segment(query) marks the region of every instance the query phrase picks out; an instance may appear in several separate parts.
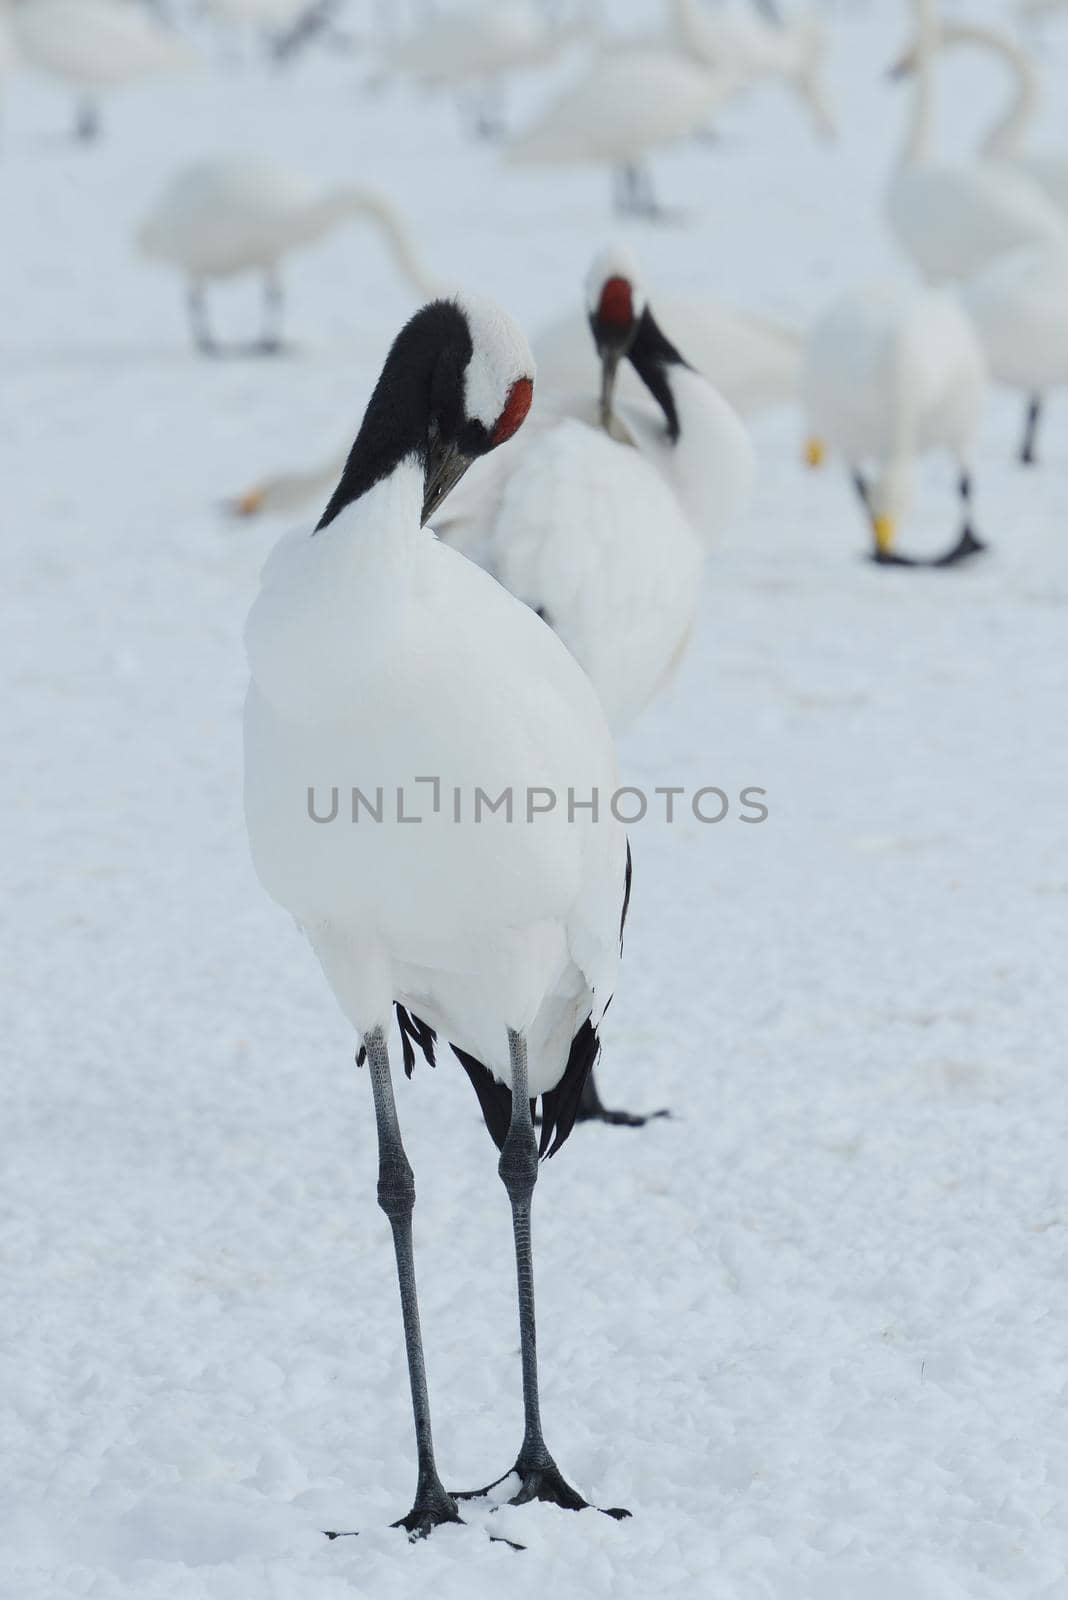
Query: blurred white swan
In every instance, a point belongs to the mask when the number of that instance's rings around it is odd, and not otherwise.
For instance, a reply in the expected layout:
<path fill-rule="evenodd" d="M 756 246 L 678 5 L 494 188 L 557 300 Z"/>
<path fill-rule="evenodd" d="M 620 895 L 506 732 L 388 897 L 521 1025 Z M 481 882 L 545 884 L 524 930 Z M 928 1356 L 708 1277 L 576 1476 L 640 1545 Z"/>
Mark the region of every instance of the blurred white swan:
<path fill-rule="evenodd" d="M 998 29 L 978 24 L 946 21 L 940 25 L 938 37 L 941 48 L 975 45 L 998 57 L 1011 71 L 1014 91 L 1006 108 L 996 116 L 980 144 L 979 154 L 984 161 L 1005 164 L 1018 169 L 1037 183 L 1059 210 L 1068 216 L 1068 152 L 1030 152 L 1025 149 L 1025 142 L 1035 120 L 1041 97 L 1039 76 L 1032 55 Z M 895 70 L 903 74 L 913 70 L 916 52 L 910 51 Z"/>
<path fill-rule="evenodd" d="M 931 151 L 934 104 L 935 55 L 939 41 L 938 17 L 935 0 L 912 0 L 917 22 L 917 41 L 911 58 L 914 74 L 912 117 L 900 160 L 887 192 L 887 215 L 898 240 L 926 278 L 936 284 L 969 278 L 1003 253 L 1028 244 L 1050 242 L 1068 236 L 1065 218 L 1029 176 L 998 163 L 983 160 L 953 164 L 936 160 Z"/>
<path fill-rule="evenodd" d="M 20 60 L 28 67 L 64 83 L 79 94 L 75 133 L 85 141 L 96 136 L 100 127 L 99 97 L 110 90 L 193 66 L 198 58 L 192 48 L 153 17 L 146 7 L 132 0 L 21 0 L 9 9 L 8 20 Z"/>
<path fill-rule="evenodd" d="M 202 0 L 203 9 L 212 16 L 224 22 L 237 26 L 261 27 L 269 29 L 283 28 L 292 24 L 303 12 L 307 11 L 311 0 Z"/>
<path fill-rule="evenodd" d="M 201 162 L 181 170 L 170 180 L 138 232 L 138 245 L 146 256 L 177 268 L 186 278 L 190 319 L 195 344 L 206 354 L 218 351 L 207 316 L 205 293 L 208 283 L 249 273 L 262 274 L 265 304 L 264 327 L 257 348 L 266 353 L 279 349 L 282 292 L 279 269 L 284 256 L 314 242 L 348 221 L 361 218 L 373 222 L 381 231 L 402 276 L 421 298 L 435 295 L 439 286 L 421 264 L 405 226 L 392 206 L 376 191 L 348 185 L 323 190 L 301 173 L 267 160 L 237 157 Z"/>
<path fill-rule="evenodd" d="M 824 77 L 829 42 L 826 25 L 814 12 L 793 16 L 779 24 L 771 23 L 750 11 L 725 10 L 711 11 L 695 0 L 672 0 L 672 21 L 675 38 L 682 47 L 711 70 L 734 78 L 740 88 L 775 82 L 796 93 L 809 112 L 817 132 L 826 137 L 834 133 L 835 125 Z"/>
<path fill-rule="evenodd" d="M 531 0 L 482 0 L 423 20 L 402 38 L 388 42 L 380 57 L 383 71 L 425 86 L 449 88 L 473 96 L 475 130 L 486 137 L 500 133 L 503 125 L 503 87 L 509 74 L 550 64 L 570 42 L 586 30 L 581 24 L 557 25 Z"/>
<path fill-rule="evenodd" d="M 968 318 L 949 293 L 904 283 L 867 284 L 844 293 L 816 323 L 807 344 L 801 378 L 802 402 L 810 431 L 809 462 L 817 465 L 827 445 L 842 458 L 850 472 L 874 537 L 873 560 L 898 565 L 950 565 L 982 548 L 971 526 L 972 452 L 986 390 L 986 367 L 978 338 Z M 915 458 L 931 450 L 947 450 L 957 459 L 964 523 L 956 544 L 933 564 L 899 556 L 893 548 L 898 528 L 909 509 Z"/>
<path fill-rule="evenodd" d="M 677 51 L 651 46 L 610 48 L 595 58 L 578 79 L 560 93 L 531 125 L 506 145 L 507 160 L 516 165 L 602 165 L 614 174 L 615 205 L 618 212 L 655 217 L 659 212 L 646 162 L 651 152 L 690 138 L 707 126 L 713 113 L 730 97 L 735 80 L 710 70 Z"/>
<path fill-rule="evenodd" d="M 1068 0 L 1019 0 L 1015 8 L 1019 17 L 1026 22 L 1041 20 L 1060 11 L 1068 11 Z"/>

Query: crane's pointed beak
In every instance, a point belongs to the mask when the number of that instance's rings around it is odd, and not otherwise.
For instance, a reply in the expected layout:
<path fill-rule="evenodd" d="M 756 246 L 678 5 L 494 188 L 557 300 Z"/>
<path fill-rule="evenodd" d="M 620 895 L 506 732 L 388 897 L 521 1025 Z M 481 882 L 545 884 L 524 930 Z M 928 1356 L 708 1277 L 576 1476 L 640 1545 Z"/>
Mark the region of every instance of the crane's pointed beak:
<path fill-rule="evenodd" d="M 602 366 L 600 406 L 600 419 L 602 427 L 608 432 L 611 428 L 614 392 L 619 365 L 623 352 L 615 347 L 603 346 L 600 351 Z"/>
<path fill-rule="evenodd" d="M 466 472 L 473 458 L 463 453 L 454 442 L 446 442 L 434 437 L 429 443 L 424 478 L 424 497 L 420 525 L 425 526 Z"/>

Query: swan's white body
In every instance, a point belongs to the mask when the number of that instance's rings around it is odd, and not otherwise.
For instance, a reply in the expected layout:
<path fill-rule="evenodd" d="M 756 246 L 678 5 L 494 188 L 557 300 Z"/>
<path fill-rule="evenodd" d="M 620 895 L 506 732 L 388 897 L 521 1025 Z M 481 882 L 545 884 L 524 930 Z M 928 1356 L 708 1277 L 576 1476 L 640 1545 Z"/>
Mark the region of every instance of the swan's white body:
<path fill-rule="evenodd" d="M 309 0 L 204 0 L 205 9 L 213 16 L 223 22 L 239 27 L 260 27 L 270 29 L 284 28 L 292 24 L 308 8 Z"/>
<path fill-rule="evenodd" d="M 678 52 L 652 48 L 612 50 L 598 57 L 576 83 L 563 91 L 525 132 L 508 143 L 508 159 L 519 164 L 604 164 L 616 166 L 639 162 L 651 151 L 687 139 L 704 126 L 729 93 L 728 83 Z"/>
<path fill-rule="evenodd" d="M 424 83 L 456 85 L 485 82 L 512 71 L 544 65 L 555 58 L 566 38 L 562 31 L 553 29 L 542 12 L 527 0 L 494 0 L 488 4 L 469 5 L 423 21 L 409 35 L 389 45 L 382 62 L 386 69 Z"/>
<path fill-rule="evenodd" d="M 1025 245 L 1052 242 L 1068 235 L 1064 217 L 1031 178 L 998 162 L 982 161 L 954 165 L 933 160 L 930 149 L 934 88 L 934 55 L 938 45 L 938 21 L 934 0 L 914 0 L 919 24 L 912 122 L 900 163 L 887 192 L 887 209 L 890 223 L 901 244 L 930 283 L 947 283 L 971 277 L 1002 254 Z"/>
<path fill-rule="evenodd" d="M 1037 20 L 1061 11 L 1068 11 L 1068 0 L 1018 0 L 1015 10 L 1024 20 Z"/>
<path fill-rule="evenodd" d="M 7 17 L 6 10 L 0 9 L 0 81 L 13 70 L 17 62 L 17 54 Z"/>
<path fill-rule="evenodd" d="M 968 465 L 986 390 L 984 357 L 971 323 L 949 293 L 895 282 L 866 285 L 843 294 L 813 328 L 806 351 L 801 376 L 802 400 L 811 431 L 837 452 L 852 469 L 874 468 L 873 498 L 877 510 L 895 519 L 907 509 L 909 482 L 915 457 L 942 448 L 964 465 Z"/>
<path fill-rule="evenodd" d="M 1005 256 L 962 288 L 959 295 L 979 332 L 992 375 L 999 382 L 1034 396 L 1068 383 L 1068 247 L 1034 247 Z"/>
<path fill-rule="evenodd" d="M 346 187 L 326 192 L 300 173 L 272 162 L 251 158 L 231 158 L 198 163 L 180 171 L 170 180 L 140 229 L 139 244 L 144 254 L 177 268 L 194 283 L 254 272 L 272 272 L 287 254 L 312 243 L 352 218 L 367 216 L 381 227 L 403 274 L 420 295 L 434 292 L 434 283 L 419 265 L 401 223 L 386 201 L 372 191 Z"/>
<path fill-rule="evenodd" d="M 84 92 L 104 91 L 190 66 L 197 59 L 188 45 L 154 20 L 146 7 L 131 0 L 24 0 L 10 9 L 8 20 L 21 61 L 27 66 Z"/>
<path fill-rule="evenodd" d="M 552 630 L 485 573 L 419 527 L 422 481 L 415 463 L 405 463 L 319 534 L 286 537 L 269 561 L 246 633 L 252 679 L 245 714 L 246 814 L 256 868 L 266 888 L 304 927 L 342 1008 L 360 1035 L 388 1024 L 395 999 L 510 1083 L 507 1029 L 527 1034 L 531 1095 L 553 1088 L 564 1070 L 572 1037 L 587 1014 L 599 1021 L 614 986 L 625 861 L 624 832 L 607 811 L 617 780 L 611 737 L 591 684 Z M 349 820 L 352 787 L 372 799 L 380 786 L 388 800 L 381 822 Z M 336 785 L 344 803 L 334 824 L 315 824 L 307 814 L 309 784 L 323 806 Z M 493 799 L 511 790 L 516 820 L 488 811 L 474 822 L 475 788 Z M 527 789 L 554 791 L 557 809 L 526 823 Z M 603 796 L 599 822 L 580 809 L 567 818 L 568 789 L 578 797 Z M 422 824 L 398 823 L 394 804 L 398 786 Z M 431 788 L 414 783 L 422 775 L 440 779 L 440 806 L 435 813 Z M 454 791 L 462 794 L 462 820 L 454 821 Z"/>
<path fill-rule="evenodd" d="M 743 416 L 753 415 L 769 407 L 795 400 L 802 342 L 798 334 L 771 321 L 706 297 L 693 295 L 656 298 L 657 319 L 669 339 L 685 352 L 688 362 L 711 381 L 726 401 Z M 598 367 L 583 316 L 574 312 L 547 325 L 533 340 L 541 390 L 593 394 L 598 382 Z M 622 367 L 617 380 L 617 395 L 626 400 L 640 400 L 645 392 L 630 367 Z"/>

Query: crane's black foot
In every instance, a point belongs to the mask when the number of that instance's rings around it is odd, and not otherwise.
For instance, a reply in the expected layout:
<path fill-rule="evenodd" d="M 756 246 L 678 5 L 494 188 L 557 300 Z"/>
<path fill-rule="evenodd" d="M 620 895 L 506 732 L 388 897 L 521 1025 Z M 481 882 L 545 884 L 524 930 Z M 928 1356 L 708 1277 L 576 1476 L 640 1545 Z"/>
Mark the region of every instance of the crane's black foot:
<path fill-rule="evenodd" d="M 405 1529 L 412 1541 L 428 1537 L 436 1527 L 449 1523 L 462 1524 L 463 1520 L 459 1514 L 455 1499 L 450 1495 L 445 1495 L 424 1505 L 417 1504 L 408 1515 L 394 1523 L 391 1526 Z"/>
<path fill-rule="evenodd" d="M 930 563 L 933 567 L 942 568 L 951 566 L 982 552 L 988 547 L 973 534 L 970 528 L 965 527 L 956 545 L 942 556 Z"/>
<path fill-rule="evenodd" d="M 637 1114 L 624 1110 L 613 1110 L 606 1107 L 601 1099 L 595 1074 L 592 1068 L 582 1089 L 576 1121 L 600 1121 L 610 1125 L 626 1127 L 641 1127 L 651 1120 L 671 1116 L 670 1110 L 664 1109 L 648 1114 Z"/>
<path fill-rule="evenodd" d="M 1034 449 L 1030 446 L 1026 445 L 1021 448 L 1018 457 L 1019 464 L 1026 466 L 1033 466 L 1037 464 L 1038 459 Z"/>
<path fill-rule="evenodd" d="M 630 1510 L 619 1507 L 608 1508 L 592 1507 L 565 1479 L 551 1458 L 540 1466 L 524 1466 L 518 1462 L 508 1473 L 481 1489 L 456 1493 L 456 1500 L 481 1499 L 489 1495 L 493 1489 L 513 1478 L 518 1479 L 518 1489 L 505 1503 L 518 1506 L 538 1500 L 575 1511 L 594 1509 L 618 1521 L 631 1516 Z"/>
<path fill-rule="evenodd" d="M 422 1501 L 417 1501 L 413 1508 L 406 1516 L 391 1524 L 395 1528 L 404 1528 L 411 1541 L 428 1537 L 436 1527 L 449 1523 L 462 1524 L 455 1498 L 442 1490 L 439 1495 L 430 1496 Z M 331 1540 L 343 1537 L 358 1537 L 357 1531 L 344 1532 L 324 1530 L 326 1537 Z"/>
<path fill-rule="evenodd" d="M 600 1121 L 611 1126 L 632 1127 L 641 1127 L 653 1120 L 672 1117 L 669 1109 L 663 1108 L 649 1114 L 638 1114 L 623 1110 L 614 1110 L 601 1105 L 591 1108 L 580 1105 L 575 1122 Z"/>

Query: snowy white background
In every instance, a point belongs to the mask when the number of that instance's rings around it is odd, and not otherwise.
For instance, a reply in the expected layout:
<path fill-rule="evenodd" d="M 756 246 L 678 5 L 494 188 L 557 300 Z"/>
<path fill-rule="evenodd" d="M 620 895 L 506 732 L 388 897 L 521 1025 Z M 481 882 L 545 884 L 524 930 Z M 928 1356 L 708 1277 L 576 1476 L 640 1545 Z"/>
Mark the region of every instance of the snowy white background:
<path fill-rule="evenodd" d="M 608 1101 L 676 1113 L 638 1133 L 583 1127 L 542 1174 L 535 1209 L 543 1399 L 549 1442 L 571 1479 L 631 1522 L 533 1505 L 492 1519 L 526 1554 L 489 1542 L 484 1519 L 411 1547 L 386 1524 L 409 1508 L 415 1470 L 389 1230 L 375 1204 L 376 1156 L 369 1086 L 313 958 L 252 877 L 240 813 L 241 626 L 275 528 L 226 524 L 217 503 L 260 473 L 328 455 L 353 433 L 385 347 L 412 305 L 371 233 L 346 230 L 292 264 L 288 359 L 210 364 L 190 354 L 177 283 L 135 259 L 131 233 L 166 173 L 198 153 L 260 148 L 333 178 L 373 179 L 402 206 L 434 270 L 496 294 L 529 328 L 577 303 L 587 256 L 613 229 L 602 174 L 509 175 L 492 150 L 465 141 L 449 101 L 361 93 L 361 63 L 313 54 L 282 77 L 248 61 L 116 99 L 98 149 L 65 142 L 69 105 L 50 86 L 13 82 L 0 164 L 0 505 L 4 527 L 5 1131 L 0 1203 L 4 1600 L 475 1600 L 504 1593 L 763 1600 L 985 1600 L 1068 1596 L 1068 1312 L 1065 1063 L 1068 398 L 1051 406 L 1041 472 L 1012 466 L 1020 412 L 1005 396 L 990 405 L 978 469 L 978 523 L 994 550 L 967 571 L 895 574 L 863 563 L 864 533 L 840 473 L 805 474 L 796 414 L 761 420 L 756 502 L 709 569 L 700 630 L 678 681 L 620 748 L 628 781 L 769 789 L 768 823 L 636 827 L 634 912 L 601 1075 Z M 881 76 L 904 37 L 904 7 L 885 3 L 831 11 L 839 143 L 819 146 L 791 102 L 769 91 L 725 116 L 720 139 L 658 160 L 663 197 L 689 209 L 686 227 L 628 229 L 656 287 L 707 290 L 803 323 L 857 275 L 900 269 L 880 219 L 880 192 L 906 107 Z M 484 1482 L 513 1460 L 522 1422 L 509 1217 L 493 1151 L 460 1068 L 445 1061 L 397 1090 L 418 1189 L 416 1243 L 439 1462 L 450 1486 Z M 969 149 L 1001 89 L 997 69 L 959 58 L 944 70 L 946 147 Z M 906 547 L 937 551 L 953 531 L 949 467 L 929 466 Z M 1068 144 L 1068 27 L 1048 29 L 1046 143 Z M 234 332 L 256 317 L 255 293 L 233 289 L 219 299 L 220 324 Z M 359 1540 L 324 1541 L 329 1526 L 361 1529 Z"/>

